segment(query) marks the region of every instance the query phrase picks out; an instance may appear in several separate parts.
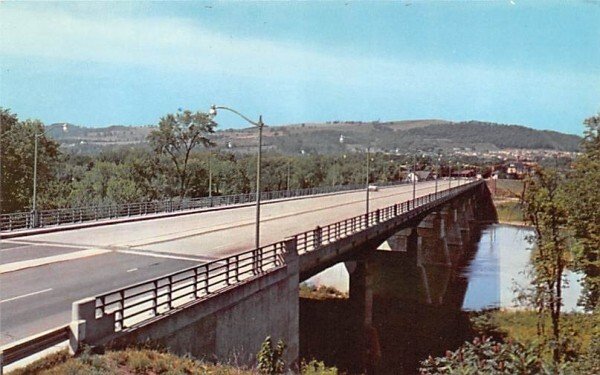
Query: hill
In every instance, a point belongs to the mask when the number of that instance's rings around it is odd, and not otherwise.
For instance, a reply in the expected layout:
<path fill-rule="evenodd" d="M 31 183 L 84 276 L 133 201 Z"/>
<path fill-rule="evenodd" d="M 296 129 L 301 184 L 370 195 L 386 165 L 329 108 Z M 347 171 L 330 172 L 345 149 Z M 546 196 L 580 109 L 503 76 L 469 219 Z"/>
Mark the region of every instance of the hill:
<path fill-rule="evenodd" d="M 426 151 L 441 149 L 446 152 L 458 149 L 469 149 L 481 151 L 495 151 L 501 149 L 542 149 L 566 151 L 577 151 L 581 140 L 579 136 L 544 130 L 538 130 L 516 125 L 507 125 L 475 121 L 457 122 L 432 119 L 385 122 L 336 121 L 324 123 L 307 123 L 265 127 L 263 143 L 266 149 L 288 153 L 339 153 L 364 149 L 369 145 L 376 151 L 398 152 L 409 151 L 418 149 Z M 67 147 L 73 147 L 82 151 L 112 146 L 142 144 L 146 143 L 146 137 L 153 128 L 152 126 L 112 126 L 104 128 L 87 128 L 69 124 L 67 133 L 62 131 L 62 124 L 49 125 L 49 134 Z M 213 137 L 220 148 L 230 145 L 233 152 L 253 152 L 256 145 L 256 128 L 248 128 L 237 130 L 230 129 L 218 131 Z M 340 143 L 340 135 L 344 135 L 344 142 Z"/>

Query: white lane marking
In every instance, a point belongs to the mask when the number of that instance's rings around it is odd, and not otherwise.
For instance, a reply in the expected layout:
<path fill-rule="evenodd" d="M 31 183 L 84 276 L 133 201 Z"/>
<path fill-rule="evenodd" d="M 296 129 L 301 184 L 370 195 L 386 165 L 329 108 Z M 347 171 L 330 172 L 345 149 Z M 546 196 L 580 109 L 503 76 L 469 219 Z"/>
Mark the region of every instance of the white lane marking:
<path fill-rule="evenodd" d="M 151 257 L 164 258 L 170 259 L 185 260 L 197 262 L 203 262 L 202 260 L 195 258 L 168 255 L 149 252 L 140 251 L 128 250 L 118 250 L 115 252 L 121 253 L 137 255 L 147 256 Z"/>
<path fill-rule="evenodd" d="M 26 241 L 20 240 L 18 241 L 14 240 L 10 240 L 11 243 L 27 245 L 34 246 L 49 246 L 56 247 L 69 248 L 82 249 L 89 246 L 90 245 L 77 245 L 60 243 L 48 242 Z M 6 240 L 2 240 L 7 242 L 9 242 Z"/>
<path fill-rule="evenodd" d="M 126 271 L 128 273 L 133 272 L 138 270 L 138 268 L 133 268 Z"/>
<path fill-rule="evenodd" d="M 24 269 L 45 265 L 53 263 L 73 260 L 112 252 L 109 250 L 94 248 L 52 256 L 39 258 L 28 260 L 9 263 L 0 265 L 0 274 L 17 271 Z"/>
<path fill-rule="evenodd" d="M 40 294 L 53 290 L 52 288 L 48 288 L 43 290 L 26 294 L 10 298 L 2 300 L 0 300 L 0 303 L 2 303 L 16 300 L 31 296 Z"/>
<path fill-rule="evenodd" d="M 16 243 L 11 243 L 19 246 L 5 247 L 7 248 L 0 248 L 0 252 L 14 250 L 19 249 L 23 249 L 21 248 L 29 246 L 28 244 Z"/>

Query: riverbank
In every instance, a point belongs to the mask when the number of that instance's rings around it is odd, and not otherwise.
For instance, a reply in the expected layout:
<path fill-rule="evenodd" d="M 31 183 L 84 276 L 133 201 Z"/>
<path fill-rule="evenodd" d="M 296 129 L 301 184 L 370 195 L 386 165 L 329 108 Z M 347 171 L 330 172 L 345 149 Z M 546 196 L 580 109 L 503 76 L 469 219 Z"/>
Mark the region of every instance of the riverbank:
<path fill-rule="evenodd" d="M 494 205 L 495 205 L 498 217 L 498 223 L 503 224 L 516 226 L 523 227 L 530 227 L 530 225 L 524 221 L 524 216 L 522 207 L 519 198 L 494 198 Z"/>

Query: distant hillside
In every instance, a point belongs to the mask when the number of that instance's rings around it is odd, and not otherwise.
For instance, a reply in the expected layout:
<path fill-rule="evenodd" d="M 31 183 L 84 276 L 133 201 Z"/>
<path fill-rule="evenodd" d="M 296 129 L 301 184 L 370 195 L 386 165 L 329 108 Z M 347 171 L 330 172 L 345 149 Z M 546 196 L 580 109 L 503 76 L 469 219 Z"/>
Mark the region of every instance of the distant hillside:
<path fill-rule="evenodd" d="M 303 150 L 309 153 L 337 153 L 363 149 L 370 145 L 374 150 L 387 151 L 436 150 L 470 149 L 482 151 L 512 148 L 535 149 L 549 149 L 565 151 L 577 151 L 581 140 L 579 136 L 565 134 L 553 131 L 543 131 L 515 125 L 505 125 L 474 121 L 456 123 L 442 120 L 433 119 L 385 122 L 336 121 L 325 123 L 309 123 L 266 127 L 264 133 L 264 145 L 267 150 L 275 150 L 286 153 L 299 153 Z M 62 124 L 49 125 L 49 134 L 67 147 L 75 147 L 84 152 L 89 148 L 124 145 L 144 144 L 152 126 L 112 126 L 104 128 L 89 128 L 69 125 L 66 133 L 62 131 Z M 221 147 L 231 143 L 231 150 L 241 152 L 251 152 L 256 145 L 256 128 L 237 130 L 230 129 L 217 132 L 214 136 L 216 143 Z M 343 133 L 345 143 L 338 141 Z"/>

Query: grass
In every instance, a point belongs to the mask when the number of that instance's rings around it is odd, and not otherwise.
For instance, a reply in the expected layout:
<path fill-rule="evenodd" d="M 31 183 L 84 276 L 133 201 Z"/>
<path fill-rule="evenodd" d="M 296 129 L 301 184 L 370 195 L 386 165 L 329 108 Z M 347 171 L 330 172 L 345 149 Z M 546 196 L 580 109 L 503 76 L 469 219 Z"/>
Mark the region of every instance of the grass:
<path fill-rule="evenodd" d="M 342 292 L 333 287 L 322 285 L 318 287 L 303 282 L 300 286 L 300 297 L 305 298 L 321 300 L 330 299 L 342 299 L 350 297 L 347 292 Z"/>
<path fill-rule="evenodd" d="M 496 203 L 496 210 L 498 215 L 498 219 L 500 222 L 519 223 L 523 223 L 523 211 L 520 203 L 517 201 L 510 200 L 512 201 L 504 201 Z"/>
<path fill-rule="evenodd" d="M 162 351 L 147 349 L 135 349 L 131 348 L 120 351 L 109 351 L 104 354 L 93 354 L 85 351 L 77 357 L 71 357 L 66 350 L 44 357 L 25 367 L 11 371 L 10 375 L 110 375 L 114 374 L 123 375 L 135 375 L 139 374 L 156 375 L 160 374 L 175 375 L 259 375 L 258 371 L 253 368 L 246 368 L 222 364 L 213 364 L 187 357 L 182 357 Z M 302 361 L 302 375 L 338 375 L 337 369 L 325 366 L 322 362 L 313 360 L 309 362 Z"/>
<path fill-rule="evenodd" d="M 514 340 L 529 345 L 542 342 L 551 338 L 551 322 L 549 317 L 544 321 L 545 333 L 539 338 L 537 332 L 537 317 L 534 311 L 514 311 L 493 310 L 475 314 L 471 319 L 475 333 L 480 334 Z M 563 313 L 561 320 L 561 326 L 562 336 L 567 339 L 565 343 L 567 351 L 574 355 L 588 352 L 591 347 L 592 338 L 600 333 L 600 317 L 592 314 L 578 313 Z M 543 357 L 548 360 L 552 357 L 549 347 L 542 353 Z"/>
<path fill-rule="evenodd" d="M 491 182 L 492 185 L 491 188 L 493 192 L 493 186 L 495 185 L 496 194 L 494 195 L 497 197 L 518 197 L 522 196 L 524 184 L 523 180 L 503 179 L 499 179 Z"/>
<path fill-rule="evenodd" d="M 92 354 L 85 352 L 74 358 L 70 357 L 66 351 L 54 354 L 41 359 L 23 368 L 12 371 L 9 375 L 67 375 L 71 374 L 92 375 L 118 374 L 122 375 L 145 374 L 167 374 L 171 375 L 182 374 L 249 375 L 258 373 L 254 370 L 219 364 L 212 364 L 185 357 L 180 357 L 166 352 L 144 349 L 127 349 L 122 351 L 110 351 L 100 355 Z"/>

